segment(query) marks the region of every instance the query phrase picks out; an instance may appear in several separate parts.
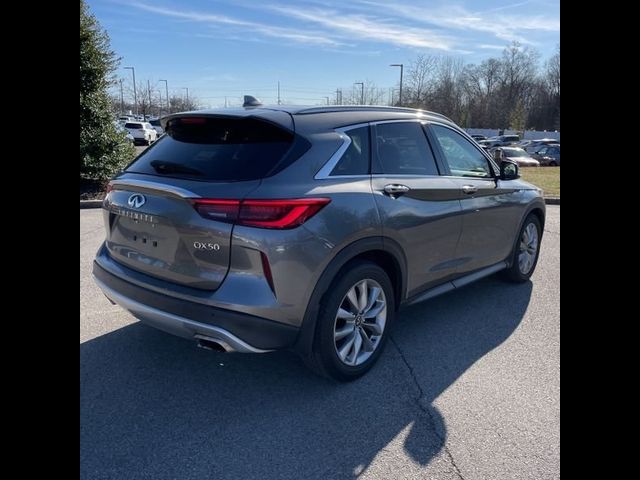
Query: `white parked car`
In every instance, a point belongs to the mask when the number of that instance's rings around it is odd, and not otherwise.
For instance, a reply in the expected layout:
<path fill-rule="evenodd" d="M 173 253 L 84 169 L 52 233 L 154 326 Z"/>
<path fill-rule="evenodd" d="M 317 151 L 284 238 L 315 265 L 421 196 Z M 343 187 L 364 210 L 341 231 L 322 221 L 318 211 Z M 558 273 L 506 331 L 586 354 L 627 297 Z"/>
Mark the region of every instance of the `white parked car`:
<path fill-rule="evenodd" d="M 144 144 L 149 145 L 157 140 L 157 133 L 155 129 L 147 122 L 127 122 L 124 126 L 134 138 L 134 144 Z"/>
<path fill-rule="evenodd" d="M 164 134 L 164 130 L 161 125 L 160 120 L 161 119 L 152 119 L 148 121 L 151 125 L 156 131 L 159 138 L 162 134 Z"/>

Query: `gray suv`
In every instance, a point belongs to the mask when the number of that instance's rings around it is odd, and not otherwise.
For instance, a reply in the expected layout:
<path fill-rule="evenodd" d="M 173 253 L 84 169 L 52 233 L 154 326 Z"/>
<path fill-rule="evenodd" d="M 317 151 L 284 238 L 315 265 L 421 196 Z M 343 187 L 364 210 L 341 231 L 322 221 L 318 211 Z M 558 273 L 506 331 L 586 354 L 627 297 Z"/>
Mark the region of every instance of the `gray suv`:
<path fill-rule="evenodd" d="M 321 374 L 339 380 L 354 380 L 371 368 L 383 350 L 399 308 L 443 294 L 498 271 L 516 283 L 528 280 L 536 265 L 546 215 L 541 190 L 519 179 L 518 166 L 506 160 L 499 167 L 466 133 L 441 114 L 410 109 L 378 107 L 314 107 L 254 106 L 246 108 L 177 113 L 161 119 L 166 134 L 111 180 L 103 206 L 106 240 L 97 253 L 93 270 L 95 281 L 111 301 L 120 305 L 143 322 L 214 350 L 259 353 L 288 348 L 300 353 L 308 365 Z"/>

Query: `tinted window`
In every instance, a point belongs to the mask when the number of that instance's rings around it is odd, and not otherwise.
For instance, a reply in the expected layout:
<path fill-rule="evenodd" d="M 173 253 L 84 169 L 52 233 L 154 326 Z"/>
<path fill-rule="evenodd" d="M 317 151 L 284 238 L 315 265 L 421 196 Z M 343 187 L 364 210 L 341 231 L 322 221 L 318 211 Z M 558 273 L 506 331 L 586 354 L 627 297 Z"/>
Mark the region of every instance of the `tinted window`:
<path fill-rule="evenodd" d="M 433 175 L 438 175 L 434 157 L 423 130 L 421 124 L 416 122 L 407 122 L 405 123 L 385 123 L 376 125 L 376 140 L 377 156 L 379 165 L 377 169 L 383 174 Z"/>
<path fill-rule="evenodd" d="M 491 171 L 487 160 L 484 156 L 474 145 L 461 135 L 451 129 L 436 125 L 431 126 L 431 127 L 443 152 L 445 159 L 448 164 L 451 171 L 451 175 L 456 176 L 491 177 Z"/>
<path fill-rule="evenodd" d="M 125 128 L 136 129 L 143 129 L 142 124 L 138 123 L 126 123 L 125 126 Z"/>
<path fill-rule="evenodd" d="M 269 123 L 249 118 L 237 119 L 200 118 L 196 119 L 174 119 L 168 123 L 166 133 L 152 147 L 148 149 L 126 169 L 130 172 L 218 181 L 241 181 L 261 178 L 268 174 L 283 158 L 292 145 L 293 134 Z"/>
<path fill-rule="evenodd" d="M 151 120 L 149 123 L 154 126 L 161 126 L 160 121 L 161 120 L 157 119 L 155 120 Z"/>
<path fill-rule="evenodd" d="M 350 138 L 351 142 L 339 161 L 332 171 L 330 175 L 367 175 L 369 172 L 369 127 L 362 127 L 347 131 L 345 134 Z"/>

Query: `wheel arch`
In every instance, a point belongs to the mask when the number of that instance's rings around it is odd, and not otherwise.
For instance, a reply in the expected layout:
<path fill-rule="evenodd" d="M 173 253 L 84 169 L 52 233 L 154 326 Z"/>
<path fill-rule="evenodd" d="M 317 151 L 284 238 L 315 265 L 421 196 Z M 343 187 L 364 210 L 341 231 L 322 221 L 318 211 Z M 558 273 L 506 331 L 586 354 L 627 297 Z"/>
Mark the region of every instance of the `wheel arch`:
<path fill-rule="evenodd" d="M 532 214 L 538 218 L 541 228 L 539 241 L 541 242 L 544 230 L 546 210 L 545 207 L 544 200 L 541 199 L 534 202 L 528 206 L 518 226 L 515 237 L 513 241 L 512 249 L 507 260 L 508 267 L 512 266 L 515 259 L 520 232 L 528 216 Z"/>
<path fill-rule="evenodd" d="M 346 246 L 335 255 L 321 274 L 309 300 L 298 336 L 293 348 L 298 352 L 304 354 L 312 350 L 316 329 L 317 318 L 321 302 L 333 280 L 354 260 L 367 260 L 377 264 L 388 274 L 394 288 L 395 308 L 398 309 L 406 295 L 407 262 L 402 249 L 396 241 L 387 237 L 378 236 L 361 239 Z"/>

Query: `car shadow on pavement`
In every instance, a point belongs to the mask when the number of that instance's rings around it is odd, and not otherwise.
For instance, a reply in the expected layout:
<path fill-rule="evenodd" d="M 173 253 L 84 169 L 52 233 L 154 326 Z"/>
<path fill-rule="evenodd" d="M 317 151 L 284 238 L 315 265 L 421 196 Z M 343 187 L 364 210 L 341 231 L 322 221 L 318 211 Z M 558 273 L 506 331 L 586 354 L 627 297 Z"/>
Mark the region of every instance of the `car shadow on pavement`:
<path fill-rule="evenodd" d="M 507 339 L 523 319 L 531 294 L 531 282 L 515 286 L 490 277 L 468 287 L 401 311 L 393 332 L 393 338 L 374 369 L 358 381 L 339 385 L 311 374 L 293 353 L 282 352 L 260 355 L 223 354 L 196 348 L 192 343 L 137 323 L 81 344 L 80 418 L 81 422 L 81 478 L 151 478 L 155 479 L 226 478 L 354 478 L 364 473 L 395 477 L 391 460 L 400 448 L 416 463 L 405 468 L 412 469 L 440 460 L 446 434 L 445 422 L 432 402 L 476 361 Z"/>

